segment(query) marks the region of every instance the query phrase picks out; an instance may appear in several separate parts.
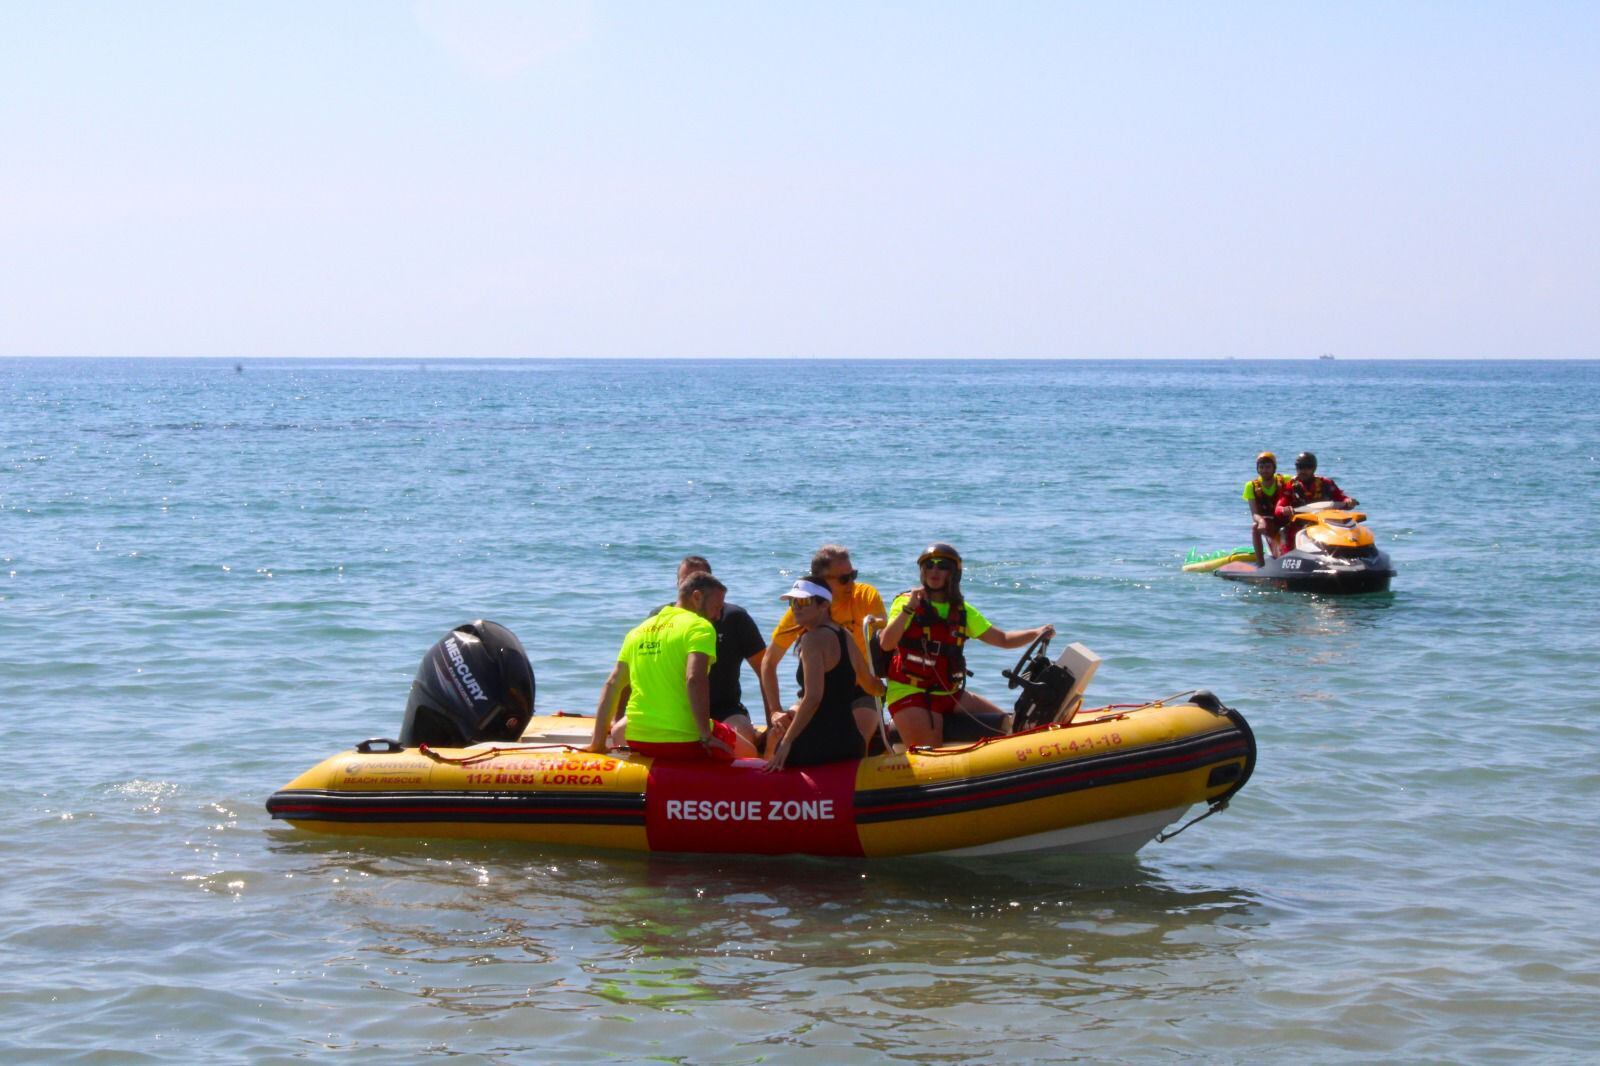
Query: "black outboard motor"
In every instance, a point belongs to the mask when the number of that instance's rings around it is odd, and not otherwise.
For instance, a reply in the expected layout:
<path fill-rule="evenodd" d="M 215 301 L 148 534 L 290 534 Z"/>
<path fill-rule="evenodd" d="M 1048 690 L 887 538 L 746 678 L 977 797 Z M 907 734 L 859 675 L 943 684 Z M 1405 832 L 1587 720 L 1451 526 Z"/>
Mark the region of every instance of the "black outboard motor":
<path fill-rule="evenodd" d="M 400 744 L 409 747 L 424 744 L 441 747 L 459 747 L 486 741 L 518 740 L 534 710 L 535 681 L 530 662 L 520 642 L 508 629 L 492 621 L 478 620 L 456 627 L 426 653 L 412 684 L 400 735 Z"/>

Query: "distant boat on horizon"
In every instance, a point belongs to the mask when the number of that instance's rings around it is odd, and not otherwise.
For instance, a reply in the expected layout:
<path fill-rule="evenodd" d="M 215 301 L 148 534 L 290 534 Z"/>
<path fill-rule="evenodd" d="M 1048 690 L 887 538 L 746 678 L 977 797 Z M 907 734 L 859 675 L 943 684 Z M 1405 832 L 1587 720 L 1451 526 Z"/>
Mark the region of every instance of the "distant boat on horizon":
<path fill-rule="evenodd" d="M 1320 360 L 1334 360 L 1335 356 L 1331 353 L 1323 353 L 1317 358 Z"/>

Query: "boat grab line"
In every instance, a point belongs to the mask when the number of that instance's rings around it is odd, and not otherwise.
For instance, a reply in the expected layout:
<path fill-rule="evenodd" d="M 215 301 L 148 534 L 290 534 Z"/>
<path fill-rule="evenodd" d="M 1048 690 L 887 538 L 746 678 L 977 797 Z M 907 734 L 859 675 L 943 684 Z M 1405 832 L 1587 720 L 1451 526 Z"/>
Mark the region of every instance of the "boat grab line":
<path fill-rule="evenodd" d="M 520 745 L 509 747 L 496 747 L 489 750 L 458 758 L 443 755 L 426 744 L 421 744 L 418 748 L 419 753 L 437 762 L 463 766 L 494 758 L 502 754 L 529 752 L 558 749 L 574 752 L 582 750 L 569 744 Z"/>
<path fill-rule="evenodd" d="M 1228 800 L 1225 799 L 1212 805 L 1208 810 L 1178 828 L 1170 833 L 1164 832 L 1158 833 L 1154 838 L 1157 843 L 1163 843 L 1175 837 L 1191 826 L 1228 807 Z"/>

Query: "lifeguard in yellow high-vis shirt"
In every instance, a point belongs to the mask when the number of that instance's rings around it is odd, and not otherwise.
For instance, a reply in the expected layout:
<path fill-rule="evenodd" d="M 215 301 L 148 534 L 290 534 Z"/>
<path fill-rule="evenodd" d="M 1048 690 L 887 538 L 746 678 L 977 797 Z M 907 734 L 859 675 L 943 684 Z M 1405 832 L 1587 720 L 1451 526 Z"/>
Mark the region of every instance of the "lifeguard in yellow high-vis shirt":
<path fill-rule="evenodd" d="M 622 690 L 630 689 L 626 710 L 626 741 L 632 751 L 662 759 L 733 761 L 736 736 L 731 728 L 710 718 L 709 670 L 716 657 L 716 633 L 710 619 L 721 612 L 726 592 L 725 584 L 707 572 L 692 573 L 679 585 L 677 602 L 658 611 L 628 633 L 600 696 L 592 742 L 586 750 L 601 754 L 607 750 L 609 726 Z"/>
<path fill-rule="evenodd" d="M 951 544 L 936 541 L 917 558 L 921 585 L 896 597 L 889 610 L 889 621 L 879 637 L 883 651 L 890 654 L 887 673 L 887 707 L 903 741 L 910 747 L 941 744 L 944 733 L 944 716 L 959 709 L 999 715 L 1004 713 L 998 706 L 966 689 L 967 671 L 963 647 L 969 638 L 1000 648 L 1020 648 L 1043 636 L 1055 636 L 1054 625 L 1014 631 L 1000 630 L 966 601 L 961 589 L 962 557 Z"/>

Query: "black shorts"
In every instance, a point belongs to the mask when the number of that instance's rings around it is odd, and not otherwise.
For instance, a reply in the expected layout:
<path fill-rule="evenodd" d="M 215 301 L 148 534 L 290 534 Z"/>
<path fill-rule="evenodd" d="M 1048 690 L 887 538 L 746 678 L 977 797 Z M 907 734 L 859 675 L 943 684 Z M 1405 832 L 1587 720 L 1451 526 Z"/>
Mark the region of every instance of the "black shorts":
<path fill-rule="evenodd" d="M 742 703 L 712 709 L 710 715 L 713 720 L 719 722 L 725 722 L 728 718 L 738 715 L 742 715 L 749 719 L 749 713 Z"/>

